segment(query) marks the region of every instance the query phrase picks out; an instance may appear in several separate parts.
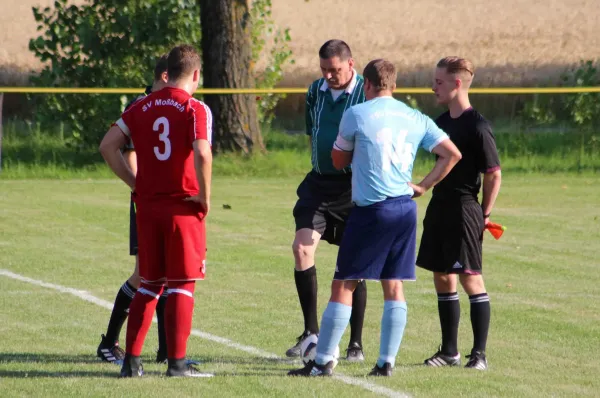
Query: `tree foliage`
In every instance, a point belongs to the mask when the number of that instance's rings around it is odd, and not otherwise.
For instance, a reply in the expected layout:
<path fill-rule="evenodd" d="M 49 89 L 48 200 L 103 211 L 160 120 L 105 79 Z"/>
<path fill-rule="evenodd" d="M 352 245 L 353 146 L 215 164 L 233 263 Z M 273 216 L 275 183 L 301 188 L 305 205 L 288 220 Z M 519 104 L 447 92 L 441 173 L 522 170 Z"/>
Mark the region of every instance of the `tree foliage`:
<path fill-rule="evenodd" d="M 195 0 L 88 0 L 80 6 L 68 5 L 68 0 L 56 0 L 51 8 L 33 7 L 33 15 L 38 25 L 39 36 L 29 41 L 29 48 L 44 64 L 42 71 L 32 77 L 32 83 L 37 86 L 60 87 L 140 87 L 140 91 L 152 81 L 152 73 L 156 59 L 177 44 L 190 43 L 200 49 L 200 5 Z M 72 136 L 72 141 L 80 145 L 96 145 L 109 126 L 121 114 L 124 104 L 134 96 L 116 98 L 112 95 L 88 94 L 51 94 L 31 97 L 36 108 L 35 119 L 45 131 L 58 129 Z M 264 71 L 252 71 L 259 87 L 273 87 L 281 78 L 281 66 L 292 59 L 288 46 L 289 32 L 276 29 L 270 13 L 271 0 L 255 0 L 253 5 L 251 17 L 262 18 L 257 25 L 261 28 L 252 32 L 253 54 L 256 61 L 269 41 L 274 41 L 275 45 L 268 56 L 268 68 Z M 267 120 L 278 99 L 269 97 L 269 101 L 261 103 L 260 120 Z"/>

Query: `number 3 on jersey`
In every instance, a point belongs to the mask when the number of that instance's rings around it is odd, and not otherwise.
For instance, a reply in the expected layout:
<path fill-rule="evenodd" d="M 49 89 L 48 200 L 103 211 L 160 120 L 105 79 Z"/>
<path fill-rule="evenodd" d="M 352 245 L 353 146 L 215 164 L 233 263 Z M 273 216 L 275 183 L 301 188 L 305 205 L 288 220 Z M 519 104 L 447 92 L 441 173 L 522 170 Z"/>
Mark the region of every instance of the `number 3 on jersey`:
<path fill-rule="evenodd" d="M 169 135 L 169 120 L 165 117 L 161 117 L 156 119 L 153 125 L 153 131 L 159 132 L 162 125 L 162 131 L 158 136 L 160 141 L 164 143 L 164 152 L 161 152 L 159 147 L 157 146 L 154 147 L 154 153 L 158 160 L 163 161 L 169 159 L 171 152 L 171 143 L 168 137 Z"/>
<path fill-rule="evenodd" d="M 412 162 L 412 155 L 413 145 L 410 143 L 406 143 L 406 138 L 408 134 L 408 131 L 404 130 L 398 132 L 395 141 L 392 129 L 388 128 L 384 128 L 377 132 L 377 142 L 382 145 L 382 167 L 384 171 L 389 171 L 392 165 L 396 166 L 400 164 L 400 172 L 407 172 Z"/>

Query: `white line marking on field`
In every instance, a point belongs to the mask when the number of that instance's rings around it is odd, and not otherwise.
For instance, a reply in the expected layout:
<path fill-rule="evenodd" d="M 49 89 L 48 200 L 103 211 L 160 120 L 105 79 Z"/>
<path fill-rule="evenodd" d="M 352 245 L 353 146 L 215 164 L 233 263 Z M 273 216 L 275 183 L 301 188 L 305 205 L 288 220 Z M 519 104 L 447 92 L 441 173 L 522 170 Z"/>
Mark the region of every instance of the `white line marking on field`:
<path fill-rule="evenodd" d="M 65 293 L 70 294 L 83 300 L 107 309 L 112 310 L 113 304 L 107 301 L 94 296 L 85 291 L 45 282 L 40 280 L 33 279 L 4 269 L 0 269 L 0 275 L 16 280 Z M 200 338 L 224 345 L 228 347 L 261 357 L 275 359 L 284 359 L 277 355 L 258 348 L 237 343 L 229 339 L 210 334 L 193 328 L 191 334 Z M 400 392 L 359 379 L 340 374 L 336 374 L 332 377 L 342 382 L 351 385 L 356 386 L 380 395 L 395 398 L 410 398 L 408 394 Z"/>

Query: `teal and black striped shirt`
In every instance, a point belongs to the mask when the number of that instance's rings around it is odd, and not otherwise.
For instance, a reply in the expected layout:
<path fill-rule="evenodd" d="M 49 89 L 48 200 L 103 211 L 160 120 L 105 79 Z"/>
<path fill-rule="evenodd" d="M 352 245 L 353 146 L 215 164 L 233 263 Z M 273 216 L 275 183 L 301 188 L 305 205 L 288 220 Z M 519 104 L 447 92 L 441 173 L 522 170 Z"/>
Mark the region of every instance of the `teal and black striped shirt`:
<path fill-rule="evenodd" d="M 352 82 L 335 101 L 331 91 L 324 77 L 311 83 L 306 96 L 306 134 L 311 136 L 312 148 L 311 162 L 313 170 L 318 173 L 328 175 L 349 173 L 350 168 L 339 171 L 334 168 L 331 157 L 331 152 L 339 131 L 339 126 L 343 113 L 350 107 L 365 101 L 363 89 L 364 81 L 363 77 L 358 75 L 355 70 Z"/>

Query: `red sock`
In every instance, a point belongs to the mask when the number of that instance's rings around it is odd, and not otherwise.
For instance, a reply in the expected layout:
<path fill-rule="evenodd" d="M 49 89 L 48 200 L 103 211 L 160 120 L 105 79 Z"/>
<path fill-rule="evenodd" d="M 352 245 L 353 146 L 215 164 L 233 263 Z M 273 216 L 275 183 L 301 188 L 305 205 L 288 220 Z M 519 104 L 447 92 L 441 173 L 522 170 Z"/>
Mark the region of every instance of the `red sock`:
<path fill-rule="evenodd" d="M 174 282 L 168 281 L 168 295 L 165 313 L 165 319 L 168 359 L 182 359 L 186 357 L 187 341 L 191 332 L 194 301 L 193 295 L 195 288 L 195 281 Z"/>
<path fill-rule="evenodd" d="M 126 338 L 126 353 L 135 356 L 140 356 L 141 354 L 145 338 L 151 325 L 154 312 L 159 298 L 162 293 L 164 286 L 150 285 L 142 282 L 133 299 L 129 308 L 129 313 Z"/>

